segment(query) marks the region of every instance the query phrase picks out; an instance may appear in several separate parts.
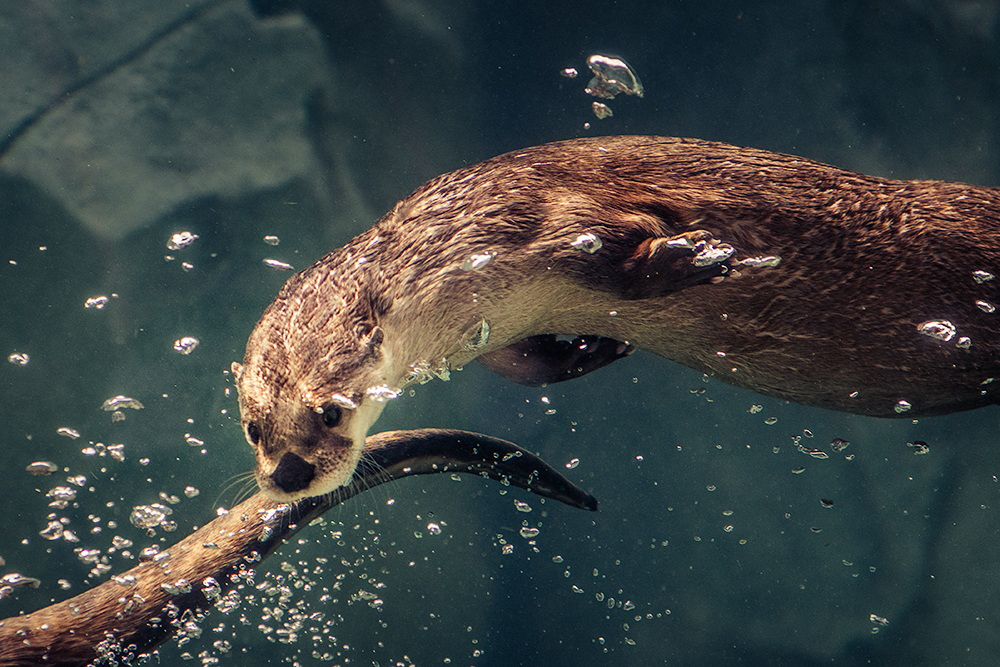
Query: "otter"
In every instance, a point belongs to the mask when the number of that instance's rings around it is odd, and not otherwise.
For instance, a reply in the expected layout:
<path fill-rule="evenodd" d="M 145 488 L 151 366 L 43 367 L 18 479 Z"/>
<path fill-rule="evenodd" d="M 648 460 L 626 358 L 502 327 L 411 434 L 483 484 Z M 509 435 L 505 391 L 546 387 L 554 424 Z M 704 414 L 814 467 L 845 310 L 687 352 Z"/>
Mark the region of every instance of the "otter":
<path fill-rule="evenodd" d="M 257 454 L 257 480 L 266 495 L 286 501 L 329 492 L 350 481 L 369 430 L 386 402 L 406 387 L 461 367 L 476 358 L 505 377 L 535 386 L 577 377 L 643 349 L 745 389 L 806 405 L 881 417 L 915 417 L 971 409 L 997 402 L 1000 355 L 996 307 L 1000 304 L 1000 189 L 945 182 L 892 180 L 854 173 L 794 156 L 694 139 L 624 136 L 563 141 L 515 151 L 433 179 L 396 205 L 375 226 L 288 280 L 249 337 L 243 364 L 233 364 L 245 436 Z"/>

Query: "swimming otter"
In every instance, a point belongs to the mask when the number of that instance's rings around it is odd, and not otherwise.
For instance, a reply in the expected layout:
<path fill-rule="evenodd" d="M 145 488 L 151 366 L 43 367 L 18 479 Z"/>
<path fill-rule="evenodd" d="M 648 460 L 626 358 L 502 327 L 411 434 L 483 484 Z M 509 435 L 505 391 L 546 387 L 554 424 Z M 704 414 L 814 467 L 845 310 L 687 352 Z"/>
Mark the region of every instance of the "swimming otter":
<path fill-rule="evenodd" d="M 369 428 L 387 401 L 408 385 L 445 373 L 478 357 L 490 368 L 521 383 L 538 384 L 579 376 L 642 348 L 740 387 L 803 404 L 875 416 L 922 417 L 997 403 L 1000 360 L 995 308 L 1000 302 L 1000 189 L 943 182 L 890 180 L 852 173 L 797 157 L 699 140 L 650 137 L 604 137 L 564 141 L 512 152 L 434 179 L 406 198 L 369 230 L 288 281 L 251 334 L 242 366 L 234 363 L 245 435 L 257 453 L 257 480 L 268 495 L 284 501 L 328 492 L 350 480 Z"/>

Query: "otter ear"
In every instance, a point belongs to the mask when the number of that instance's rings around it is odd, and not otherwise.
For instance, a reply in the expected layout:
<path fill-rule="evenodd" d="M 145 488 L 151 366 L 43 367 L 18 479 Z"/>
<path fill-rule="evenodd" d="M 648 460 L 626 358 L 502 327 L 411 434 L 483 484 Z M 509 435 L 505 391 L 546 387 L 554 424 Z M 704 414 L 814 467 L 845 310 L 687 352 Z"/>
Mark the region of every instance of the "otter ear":
<path fill-rule="evenodd" d="M 236 381 L 238 382 L 242 379 L 243 365 L 237 362 L 232 362 L 231 367 L 231 371 Z"/>
<path fill-rule="evenodd" d="M 373 357 L 378 357 L 381 353 L 381 346 L 384 339 L 384 332 L 382 328 L 374 325 L 368 333 L 362 343 L 366 356 Z"/>

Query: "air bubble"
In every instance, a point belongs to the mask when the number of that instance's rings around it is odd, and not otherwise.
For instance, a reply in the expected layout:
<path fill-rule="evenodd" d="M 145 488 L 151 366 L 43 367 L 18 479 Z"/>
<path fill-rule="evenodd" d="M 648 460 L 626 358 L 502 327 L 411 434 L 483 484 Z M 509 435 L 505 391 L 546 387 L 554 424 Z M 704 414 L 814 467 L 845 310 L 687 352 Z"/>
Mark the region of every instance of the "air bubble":
<path fill-rule="evenodd" d="M 113 411 L 125 408 L 138 410 L 144 408 L 144 405 L 136 399 L 122 395 L 117 396 L 107 399 L 103 402 L 101 408 L 105 411 Z"/>
<path fill-rule="evenodd" d="M 565 464 L 566 469 L 573 469 L 577 467 L 579 465 L 580 461 L 578 458 L 574 458 Z"/>
<path fill-rule="evenodd" d="M 597 235 L 588 232 L 579 235 L 571 242 L 571 246 L 575 249 L 590 254 L 594 254 L 603 247 L 603 242 Z"/>
<path fill-rule="evenodd" d="M 181 354 L 186 355 L 191 354 L 200 342 L 197 338 L 189 336 L 185 336 L 174 341 L 173 345 L 173 349 Z"/>
<path fill-rule="evenodd" d="M 947 320 L 932 320 L 923 322 L 917 325 L 917 331 L 922 334 L 933 338 L 947 342 L 951 340 L 956 334 L 956 326 Z"/>
<path fill-rule="evenodd" d="M 294 267 L 290 264 L 276 259 L 272 259 L 264 259 L 263 263 L 270 268 L 278 270 L 289 271 L 293 271 Z"/>
<path fill-rule="evenodd" d="M 835 438 L 830 442 L 830 447 L 836 452 L 840 452 L 847 448 L 850 444 L 850 442 L 840 438 Z"/>
<path fill-rule="evenodd" d="M 996 277 L 992 273 L 982 270 L 975 270 L 972 274 L 975 281 L 980 284 L 986 282 L 993 280 Z"/>
<path fill-rule="evenodd" d="M 14 365 L 21 366 L 25 366 L 29 363 L 30 359 L 29 355 L 26 353 L 19 353 L 15 352 L 8 356 L 8 362 Z"/>
<path fill-rule="evenodd" d="M 993 313 L 996 311 L 996 307 L 992 304 L 983 300 L 977 300 L 975 303 L 977 307 L 981 310 L 986 313 Z"/>
<path fill-rule="evenodd" d="M 173 513 L 170 508 L 158 503 L 154 503 L 149 505 L 140 505 L 133 507 L 130 516 L 130 521 L 136 528 L 151 529 L 161 525 L 168 521 L 167 517 Z"/>
<path fill-rule="evenodd" d="M 49 475 L 58 471 L 58 467 L 55 463 L 48 461 L 37 461 L 29 464 L 24 470 L 33 475 Z"/>
<path fill-rule="evenodd" d="M 467 271 L 478 271 L 490 264 L 496 256 L 496 252 L 484 252 L 471 255 L 462 262 L 461 269 Z"/>
<path fill-rule="evenodd" d="M 604 99 L 614 99 L 617 95 L 622 93 L 639 97 L 643 97 L 644 91 L 642 84 L 632 69 L 623 59 L 595 53 L 588 58 L 587 65 L 594 75 L 588 84 L 585 92 L 592 96 Z"/>
<path fill-rule="evenodd" d="M 391 388 L 387 385 L 379 385 L 377 386 L 369 387 L 366 392 L 366 395 L 373 401 L 381 403 L 397 398 L 400 394 L 400 390 Z"/>
<path fill-rule="evenodd" d="M 908 411 L 912 408 L 912 404 L 907 401 L 903 399 L 899 399 L 894 407 L 895 412 L 899 414 L 904 413 Z"/>
<path fill-rule="evenodd" d="M 175 251 L 190 245 L 199 238 L 199 236 L 188 231 L 183 231 L 174 234 L 171 236 L 166 245 L 169 250 Z"/>
<path fill-rule="evenodd" d="M 103 309 L 109 301 L 109 297 L 101 295 L 99 296 L 91 297 L 85 300 L 84 307 L 87 309 Z"/>
<path fill-rule="evenodd" d="M 280 242 L 280 238 L 275 235 L 267 235 L 263 237 L 263 241 L 267 244 L 273 246 L 277 246 Z"/>
<path fill-rule="evenodd" d="M 607 104 L 595 101 L 596 102 L 592 102 L 591 109 L 595 117 L 600 120 L 606 119 L 613 116 L 613 111 Z"/>

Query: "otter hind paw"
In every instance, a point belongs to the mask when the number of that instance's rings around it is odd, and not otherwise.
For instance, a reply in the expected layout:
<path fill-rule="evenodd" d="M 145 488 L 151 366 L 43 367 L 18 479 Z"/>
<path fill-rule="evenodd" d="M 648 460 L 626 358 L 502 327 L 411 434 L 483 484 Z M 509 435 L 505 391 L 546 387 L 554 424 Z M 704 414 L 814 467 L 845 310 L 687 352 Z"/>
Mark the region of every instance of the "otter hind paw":
<path fill-rule="evenodd" d="M 610 338 L 592 335 L 580 335 L 571 340 L 553 335 L 538 335 L 522 339 L 508 346 L 480 356 L 479 360 L 489 369 L 510 380 L 529 386 L 538 386 L 575 378 L 607 365 L 632 353 L 635 349 L 631 344 Z"/>

